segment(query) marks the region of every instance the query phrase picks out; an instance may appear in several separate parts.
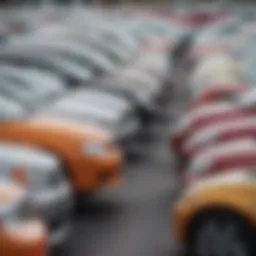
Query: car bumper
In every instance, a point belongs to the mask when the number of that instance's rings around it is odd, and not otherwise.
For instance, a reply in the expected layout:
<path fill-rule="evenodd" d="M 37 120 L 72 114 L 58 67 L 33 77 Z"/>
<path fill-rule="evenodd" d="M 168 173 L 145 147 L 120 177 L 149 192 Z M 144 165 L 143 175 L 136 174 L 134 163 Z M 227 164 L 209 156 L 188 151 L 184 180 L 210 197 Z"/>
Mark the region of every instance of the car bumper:
<path fill-rule="evenodd" d="M 73 194 L 71 187 L 66 182 L 62 182 L 64 183 L 59 185 L 55 188 L 47 188 L 47 190 L 40 193 L 35 194 L 33 198 L 34 200 L 34 206 L 38 214 L 43 218 L 46 223 L 49 230 L 49 240 L 50 246 L 55 246 L 63 242 L 68 234 L 71 226 L 71 216 L 73 209 L 74 205 L 74 201 Z"/>
<path fill-rule="evenodd" d="M 31 233 L 25 231 L 29 231 L 31 229 L 25 227 L 24 231 L 25 232 L 19 233 L 20 232 L 4 233 L 4 232 L 0 234 L 0 240 L 1 244 L 0 248 L 0 255 L 9 256 L 19 255 L 20 256 L 48 256 L 48 233 L 44 225 L 41 221 L 35 221 L 33 225 L 36 231 Z M 24 223 L 25 226 L 27 225 Z"/>

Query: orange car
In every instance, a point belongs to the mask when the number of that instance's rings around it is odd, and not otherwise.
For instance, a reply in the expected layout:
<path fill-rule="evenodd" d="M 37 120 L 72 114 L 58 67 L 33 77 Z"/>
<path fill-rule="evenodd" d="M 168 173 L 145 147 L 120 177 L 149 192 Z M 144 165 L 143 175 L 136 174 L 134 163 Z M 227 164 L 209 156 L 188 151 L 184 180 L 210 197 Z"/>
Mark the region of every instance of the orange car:
<path fill-rule="evenodd" d="M 256 174 L 255 169 L 245 169 L 238 170 L 234 169 L 231 173 L 220 174 L 200 181 L 194 184 L 186 190 L 174 209 L 174 233 L 182 251 L 185 250 L 185 255 L 202 256 L 217 256 L 221 255 L 244 256 L 256 256 L 255 240 L 256 234 L 256 209 L 255 205 L 256 199 Z"/>
<path fill-rule="evenodd" d="M 48 256 L 47 243 L 47 231 L 44 225 L 41 221 L 30 218 L 25 213 L 27 209 L 26 199 L 26 194 L 23 188 L 19 187 L 17 184 L 4 181 L 0 181 L 0 256 Z"/>
<path fill-rule="evenodd" d="M 16 103 L 1 96 L 1 104 L 4 104 L 4 108 L 0 108 L 0 141 L 13 142 L 26 145 L 30 145 L 49 152 L 58 157 L 63 166 L 65 172 L 70 179 L 75 191 L 79 194 L 89 193 L 94 192 L 104 187 L 108 187 L 114 184 L 119 180 L 122 161 L 122 153 L 115 145 L 110 135 L 103 130 L 77 123 L 70 120 L 59 117 L 50 117 L 45 114 L 35 114 L 29 115 L 22 110 L 20 106 Z"/>

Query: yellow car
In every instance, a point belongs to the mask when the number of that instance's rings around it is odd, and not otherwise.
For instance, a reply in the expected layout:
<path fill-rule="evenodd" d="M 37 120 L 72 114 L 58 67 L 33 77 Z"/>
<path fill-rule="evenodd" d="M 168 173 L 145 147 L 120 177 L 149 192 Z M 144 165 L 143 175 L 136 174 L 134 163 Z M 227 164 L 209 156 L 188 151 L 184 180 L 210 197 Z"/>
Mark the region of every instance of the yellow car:
<path fill-rule="evenodd" d="M 190 186 L 184 193 L 174 209 L 174 229 L 175 237 L 178 243 L 184 251 L 185 255 L 200 256 L 256 256 L 256 170 L 252 170 L 236 169 L 232 173 L 217 175 L 197 182 Z"/>

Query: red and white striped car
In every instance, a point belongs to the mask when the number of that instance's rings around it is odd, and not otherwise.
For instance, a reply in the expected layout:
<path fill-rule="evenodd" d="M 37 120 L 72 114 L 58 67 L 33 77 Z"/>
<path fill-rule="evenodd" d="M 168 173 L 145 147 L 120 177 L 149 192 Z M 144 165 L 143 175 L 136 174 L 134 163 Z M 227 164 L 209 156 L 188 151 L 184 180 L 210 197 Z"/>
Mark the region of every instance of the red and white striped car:
<path fill-rule="evenodd" d="M 245 93 L 240 97 L 236 100 L 229 102 L 222 102 L 205 104 L 201 107 L 196 108 L 189 111 L 185 116 L 181 118 L 180 122 L 173 131 L 171 137 L 171 144 L 173 148 L 177 155 L 183 156 L 187 154 L 183 150 L 184 143 L 190 139 L 197 132 L 202 129 L 227 121 L 232 121 L 238 120 L 242 118 L 251 118 L 255 117 L 256 113 L 256 90 L 252 89 Z"/>
<path fill-rule="evenodd" d="M 189 166 L 184 175 L 184 179 L 186 183 L 190 183 L 209 176 L 219 173 L 232 171 L 236 168 L 254 168 L 256 165 L 256 142 L 253 138 L 249 137 L 247 138 L 235 139 L 229 142 L 224 143 L 220 143 L 210 146 L 194 156 L 191 160 Z"/>

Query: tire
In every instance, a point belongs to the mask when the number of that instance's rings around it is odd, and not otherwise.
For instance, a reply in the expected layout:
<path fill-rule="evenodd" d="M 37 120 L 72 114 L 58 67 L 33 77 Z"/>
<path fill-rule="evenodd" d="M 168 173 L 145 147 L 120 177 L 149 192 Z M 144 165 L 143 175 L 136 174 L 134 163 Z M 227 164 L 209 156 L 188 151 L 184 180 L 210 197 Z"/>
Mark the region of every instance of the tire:
<path fill-rule="evenodd" d="M 256 256 L 255 240 L 256 232 L 255 228 L 251 225 L 242 217 L 230 211 L 221 210 L 217 210 L 202 214 L 201 214 L 195 218 L 189 228 L 189 233 L 187 241 L 187 255 L 190 256 Z"/>

